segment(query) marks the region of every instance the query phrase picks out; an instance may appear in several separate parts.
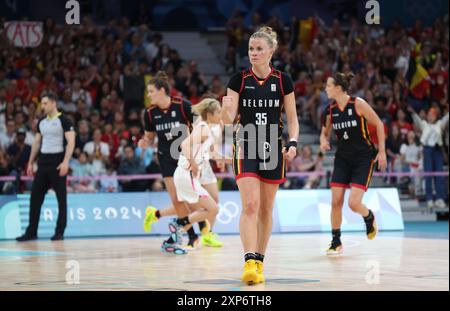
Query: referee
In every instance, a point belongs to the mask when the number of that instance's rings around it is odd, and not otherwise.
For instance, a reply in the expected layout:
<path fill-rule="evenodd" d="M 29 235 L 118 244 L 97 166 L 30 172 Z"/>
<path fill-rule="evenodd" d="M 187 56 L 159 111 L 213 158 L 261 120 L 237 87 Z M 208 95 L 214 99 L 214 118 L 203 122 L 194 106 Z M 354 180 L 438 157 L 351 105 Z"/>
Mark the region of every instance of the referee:
<path fill-rule="evenodd" d="M 29 225 L 24 235 L 15 239 L 19 242 L 33 241 L 37 239 L 37 233 L 41 209 L 45 196 L 49 188 L 53 188 L 56 193 L 58 204 L 58 216 L 55 234 L 51 239 L 53 241 L 63 240 L 67 219 L 67 199 L 66 178 L 69 168 L 69 161 L 73 154 L 75 143 L 75 133 L 74 128 L 70 121 L 61 114 L 57 109 L 56 96 L 50 93 L 41 94 L 41 107 L 46 116 L 39 120 L 37 132 L 35 136 L 27 169 L 27 176 L 33 176 L 33 167 L 36 158 L 39 152 L 38 169 L 34 178 L 31 195 L 30 202 Z"/>

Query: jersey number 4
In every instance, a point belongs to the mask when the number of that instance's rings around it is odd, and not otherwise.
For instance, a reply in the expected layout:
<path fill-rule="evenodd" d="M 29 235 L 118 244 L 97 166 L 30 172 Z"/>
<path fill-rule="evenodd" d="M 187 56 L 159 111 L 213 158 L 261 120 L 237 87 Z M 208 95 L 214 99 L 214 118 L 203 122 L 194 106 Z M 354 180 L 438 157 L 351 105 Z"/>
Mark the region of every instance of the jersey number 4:
<path fill-rule="evenodd" d="M 267 113 L 256 113 L 256 125 L 267 125 Z"/>

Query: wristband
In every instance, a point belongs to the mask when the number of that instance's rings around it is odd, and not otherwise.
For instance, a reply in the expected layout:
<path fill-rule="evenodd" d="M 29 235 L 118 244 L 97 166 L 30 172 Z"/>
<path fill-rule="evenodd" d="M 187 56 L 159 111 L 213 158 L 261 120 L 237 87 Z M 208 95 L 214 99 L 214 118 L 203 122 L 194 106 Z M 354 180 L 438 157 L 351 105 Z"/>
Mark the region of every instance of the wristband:
<path fill-rule="evenodd" d="M 296 150 L 297 148 L 297 142 L 295 141 L 291 141 L 293 140 L 290 141 L 285 145 L 286 151 L 289 151 L 289 148 L 294 147 Z"/>

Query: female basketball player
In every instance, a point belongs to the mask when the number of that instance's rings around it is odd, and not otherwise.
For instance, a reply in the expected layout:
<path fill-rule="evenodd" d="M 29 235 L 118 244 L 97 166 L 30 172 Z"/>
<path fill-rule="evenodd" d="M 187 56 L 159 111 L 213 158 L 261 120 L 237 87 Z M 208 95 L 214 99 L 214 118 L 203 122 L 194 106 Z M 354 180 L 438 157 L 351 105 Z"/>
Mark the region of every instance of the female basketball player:
<path fill-rule="evenodd" d="M 171 231 L 176 233 L 179 237 L 182 229 L 196 222 L 202 221 L 206 219 L 215 219 L 218 213 L 218 207 L 216 202 L 212 199 L 207 191 L 200 185 L 200 177 L 201 171 L 209 166 L 210 155 L 215 161 L 222 161 L 223 157 L 217 152 L 218 148 L 215 144 L 216 141 L 210 127 L 221 123 L 220 115 L 221 107 L 219 102 L 214 99 L 203 99 L 201 102 L 192 107 L 192 111 L 197 115 L 201 116 L 201 121 L 195 124 L 191 134 L 182 144 L 182 151 L 178 162 L 178 166 L 174 174 L 174 181 L 176 188 L 178 200 L 185 202 L 195 211 L 184 218 L 180 217 L 176 220 L 170 223 Z"/>
<path fill-rule="evenodd" d="M 177 161 L 179 150 L 172 150 L 176 154 L 171 154 L 171 145 L 179 137 L 172 134 L 172 128 L 179 128 L 183 125 L 189 127 L 193 121 L 193 115 L 191 109 L 191 104 L 183 98 L 170 96 L 170 86 L 167 75 L 161 71 L 148 82 L 148 93 L 153 107 L 146 110 L 144 119 L 145 123 L 145 137 L 139 141 L 139 147 L 146 148 L 153 144 L 155 137 L 158 137 L 158 157 L 163 178 L 172 203 L 176 211 L 178 217 L 184 217 L 189 214 L 189 210 L 184 202 L 178 201 L 175 186 L 173 180 L 173 176 L 177 165 Z M 185 254 L 186 250 L 178 246 L 180 240 L 176 235 L 172 234 L 170 238 L 163 242 L 161 249 L 166 252 L 171 252 L 175 254 Z"/>
<path fill-rule="evenodd" d="M 348 204 L 352 211 L 361 215 L 366 223 L 366 232 L 368 239 L 374 239 L 377 233 L 377 227 L 374 215 L 362 202 L 363 196 L 370 183 L 375 163 L 378 163 L 378 169 L 385 170 L 386 166 L 385 140 L 384 125 L 370 105 L 362 99 L 353 97 L 347 94 L 353 74 L 346 75 L 342 73 L 337 73 L 327 79 L 326 91 L 329 98 L 335 101 L 326 108 L 323 117 L 323 124 L 320 139 L 320 144 L 323 151 L 330 150 L 329 138 L 332 128 L 336 132 L 338 144 L 335 155 L 334 168 L 331 181 L 332 199 L 331 221 L 332 229 L 332 242 L 326 254 L 333 255 L 340 254 L 343 250 L 340 238 L 341 233 L 340 229 L 342 221 L 342 210 L 346 188 L 351 188 Z M 371 139 L 367 126 L 368 122 L 376 127 L 379 144 L 377 153 Z"/>
<path fill-rule="evenodd" d="M 291 160 L 295 157 L 299 132 L 299 128 L 292 82 L 288 75 L 273 68 L 270 63 L 272 57 L 277 47 L 277 34 L 269 27 L 263 27 L 250 36 L 248 53 L 251 67 L 241 73 L 237 73 L 230 79 L 227 90 L 227 95 L 223 99 L 224 108 L 222 117 L 226 125 L 232 123 L 237 115 L 237 120 L 234 143 L 234 152 L 233 167 L 242 202 L 242 211 L 240 219 L 240 233 L 243 246 L 245 263 L 242 280 L 249 285 L 264 282 L 263 269 L 263 261 L 272 230 L 272 214 L 275 196 L 280 184 L 285 181 L 285 160 Z M 282 149 L 281 138 L 283 125 L 281 119 L 281 115 L 283 108 L 286 112 L 290 142 Z"/>
<path fill-rule="evenodd" d="M 206 220 L 199 223 L 202 235 L 200 240 L 197 234 L 189 234 L 189 240 L 186 246 L 187 251 L 196 249 L 199 243 L 204 246 L 213 247 L 222 247 L 223 243 L 217 240 L 217 235 L 212 232 L 216 219 L 215 214 L 210 214 Z M 208 193 L 211 198 L 218 204 L 219 202 L 219 194 L 217 182 L 217 179 L 213 171 L 209 161 L 205 161 L 202 166 L 199 179 L 200 184 Z M 150 232 L 153 223 L 164 217 L 176 215 L 175 208 L 172 206 L 158 210 L 154 206 L 149 206 L 147 209 L 144 221 L 144 229 L 146 232 Z M 222 143 L 223 122 L 219 124 L 209 124 L 210 129 L 216 145 L 220 146 Z M 201 122 L 201 117 L 196 120 Z M 188 232 L 194 230 L 189 228 Z M 228 161 L 220 161 L 224 163 Z"/>

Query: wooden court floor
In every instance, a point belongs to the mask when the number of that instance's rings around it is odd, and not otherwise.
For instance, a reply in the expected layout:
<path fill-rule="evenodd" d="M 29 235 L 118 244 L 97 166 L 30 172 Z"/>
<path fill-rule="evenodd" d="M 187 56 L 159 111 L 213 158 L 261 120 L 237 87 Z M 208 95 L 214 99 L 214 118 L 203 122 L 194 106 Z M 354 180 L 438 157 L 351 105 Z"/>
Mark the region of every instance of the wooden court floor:
<path fill-rule="evenodd" d="M 267 283 L 249 287 L 240 282 L 240 275 L 243 263 L 241 246 L 239 236 L 235 235 L 220 236 L 226 245 L 221 249 L 203 248 L 183 256 L 165 254 L 160 251 L 161 237 L 142 237 L 99 239 L 76 239 L 59 242 L 41 241 L 20 244 L 9 242 L 0 242 L 0 290 L 12 291 L 21 290 L 77 291 L 82 290 L 203 290 L 250 291 L 279 290 L 293 291 L 350 290 L 449 290 L 449 239 L 419 239 L 379 235 L 374 241 L 368 241 L 363 233 L 343 235 L 344 254 L 338 257 L 331 258 L 324 255 L 329 239 L 329 234 L 279 234 L 272 237 L 265 263 Z"/>

